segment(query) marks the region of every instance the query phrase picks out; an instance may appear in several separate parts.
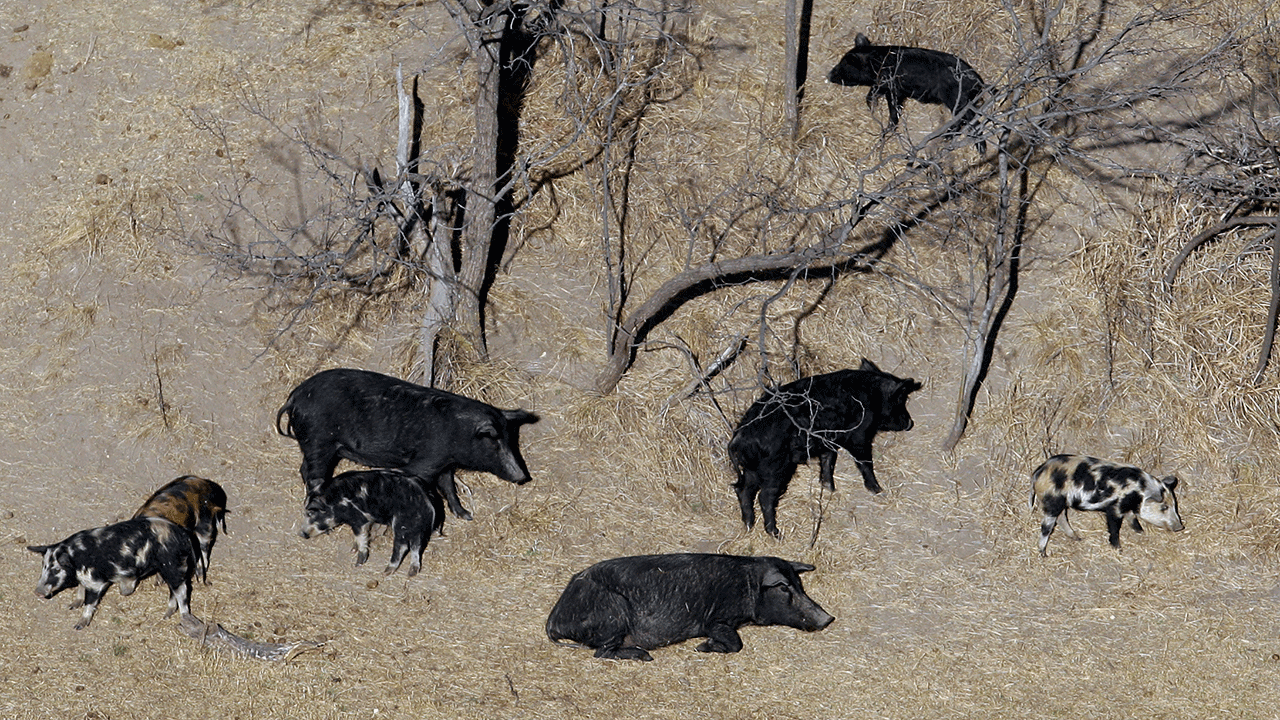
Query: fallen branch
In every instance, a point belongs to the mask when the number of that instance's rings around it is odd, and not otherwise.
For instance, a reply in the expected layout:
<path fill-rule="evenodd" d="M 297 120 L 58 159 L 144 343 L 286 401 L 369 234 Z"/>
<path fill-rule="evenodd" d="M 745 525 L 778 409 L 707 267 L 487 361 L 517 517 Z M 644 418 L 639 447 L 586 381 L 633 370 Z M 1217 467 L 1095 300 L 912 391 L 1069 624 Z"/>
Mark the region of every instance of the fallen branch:
<path fill-rule="evenodd" d="M 191 614 L 183 614 L 179 626 L 182 631 L 199 642 L 202 646 L 223 650 L 227 650 L 246 657 L 275 662 L 287 662 L 303 652 L 321 647 L 325 644 L 317 641 L 297 641 L 290 643 L 260 643 L 251 641 L 229 632 L 219 624 L 204 621 Z"/>

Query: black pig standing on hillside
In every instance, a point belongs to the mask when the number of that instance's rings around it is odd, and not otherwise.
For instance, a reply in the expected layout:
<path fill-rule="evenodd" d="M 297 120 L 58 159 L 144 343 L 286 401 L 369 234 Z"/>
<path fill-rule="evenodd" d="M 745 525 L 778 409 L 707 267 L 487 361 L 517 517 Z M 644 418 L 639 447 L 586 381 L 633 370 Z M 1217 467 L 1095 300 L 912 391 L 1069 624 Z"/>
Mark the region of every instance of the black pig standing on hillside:
<path fill-rule="evenodd" d="M 132 517 L 158 517 L 166 519 L 192 532 L 198 540 L 201 556 L 201 578 L 207 584 L 207 573 L 212 548 L 216 541 L 219 523 L 226 533 L 227 494 L 218 483 L 193 475 L 184 475 L 168 483 L 154 493 Z"/>
<path fill-rule="evenodd" d="M 72 603 L 72 609 L 83 604 L 83 618 L 74 626 L 77 630 L 89 626 L 101 598 L 113 583 L 118 584 L 122 595 L 130 596 L 141 580 L 158 573 L 171 590 L 166 618 L 179 610 L 184 616 L 190 614 L 189 602 L 192 578 L 198 563 L 197 542 L 191 532 L 162 518 L 147 517 L 130 519 L 113 525 L 78 532 L 58 543 L 44 546 L 28 546 L 29 550 L 43 556 L 42 573 L 35 590 L 38 596 L 48 599 L 66 589 L 82 585 L 84 589 L 83 603 Z"/>
<path fill-rule="evenodd" d="M 805 594 L 799 573 L 814 570 L 814 566 L 770 557 L 753 557 L 707 554 L 675 554 L 616 558 L 596 564 L 574 575 L 551 611 L 546 624 L 547 636 L 559 644 L 575 644 L 595 649 L 595 658 L 652 660 L 649 650 L 701 636 L 708 639 L 695 649 L 702 652 L 734 653 L 743 647 L 737 628 L 746 625 L 783 625 L 813 632 L 825 628 L 835 619 Z"/>
<path fill-rule="evenodd" d="M 882 371 L 865 358 L 857 371 L 847 369 L 805 378 L 765 392 L 743 415 L 728 445 L 728 454 L 739 476 L 735 486 L 743 521 L 749 531 L 754 525 L 757 493 L 767 532 L 776 537 L 781 536 L 776 524 L 776 508 L 799 464 L 818 456 L 822 486 L 834 491 L 834 469 L 838 448 L 843 448 L 853 456 L 869 491 L 877 494 L 882 489 L 875 477 L 872 459 L 872 443 L 877 432 L 910 430 L 914 425 L 906 406 L 909 395 L 923 386 L 912 378 L 900 378 Z"/>
<path fill-rule="evenodd" d="M 301 474 L 309 495 L 316 493 L 332 476 L 340 457 L 373 468 L 396 468 L 420 481 L 425 489 L 437 490 L 455 515 L 468 520 L 473 516 L 459 502 L 453 474 L 455 468 L 487 472 L 518 485 L 531 479 L 519 449 L 519 427 L 539 421 L 537 415 L 521 410 L 504 410 L 463 396 L 415 384 L 375 372 L 352 369 L 330 369 L 319 373 L 297 385 L 276 415 L 276 430 L 282 435 L 296 439 L 303 455 Z M 282 427 L 281 419 L 287 415 L 287 424 Z"/>
<path fill-rule="evenodd" d="M 357 551 L 356 565 L 363 565 L 369 557 L 369 529 L 373 523 L 391 526 L 394 538 L 393 551 L 383 574 L 391 575 L 401 564 L 406 554 L 410 555 L 409 577 L 420 571 L 422 552 L 432 533 L 442 528 L 444 516 L 443 502 L 435 492 L 426 490 L 410 477 L 396 470 L 345 471 L 324 483 L 317 491 L 308 495 L 304 511 L 304 524 L 299 533 L 304 539 L 327 533 L 342 525 L 349 525 L 354 532 Z"/>
<path fill-rule="evenodd" d="M 985 86 L 980 76 L 966 61 L 952 54 L 928 49 L 892 45 L 880 46 L 874 45 L 860 32 L 855 39 L 855 45 L 830 72 L 828 78 L 830 82 L 846 86 L 870 86 L 866 99 L 869 109 L 878 95 L 887 99 L 891 130 L 897 127 L 903 102 L 908 98 L 924 103 L 947 106 L 953 114 L 953 128 L 963 127 L 975 117 L 974 101 Z"/>

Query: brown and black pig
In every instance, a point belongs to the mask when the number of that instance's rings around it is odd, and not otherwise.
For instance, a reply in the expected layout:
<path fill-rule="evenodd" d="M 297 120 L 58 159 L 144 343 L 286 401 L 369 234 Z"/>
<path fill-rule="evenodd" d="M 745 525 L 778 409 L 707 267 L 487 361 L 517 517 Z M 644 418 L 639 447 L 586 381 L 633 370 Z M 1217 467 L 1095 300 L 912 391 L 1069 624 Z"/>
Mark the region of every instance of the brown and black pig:
<path fill-rule="evenodd" d="M 217 539 L 219 524 L 226 533 L 227 494 L 219 484 L 210 480 L 192 475 L 185 475 L 171 481 L 155 492 L 138 510 L 133 517 L 158 517 L 166 519 L 191 531 L 198 540 L 201 558 L 201 578 L 206 583 L 211 551 Z"/>

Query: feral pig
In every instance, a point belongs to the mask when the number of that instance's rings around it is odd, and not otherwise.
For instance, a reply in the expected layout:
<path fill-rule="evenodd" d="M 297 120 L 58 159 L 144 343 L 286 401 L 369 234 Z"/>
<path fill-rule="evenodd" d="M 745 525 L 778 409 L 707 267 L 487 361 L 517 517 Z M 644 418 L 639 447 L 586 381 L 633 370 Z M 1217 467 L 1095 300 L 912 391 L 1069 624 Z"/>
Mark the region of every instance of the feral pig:
<path fill-rule="evenodd" d="M 207 574 L 212 548 L 217 539 L 219 523 L 226 533 L 227 494 L 218 483 L 192 475 L 186 475 L 177 478 L 160 488 L 140 507 L 133 517 L 158 517 L 166 519 L 192 532 L 198 540 L 201 559 L 201 580 L 207 584 Z"/>
<path fill-rule="evenodd" d="M 882 490 L 875 476 L 872 458 L 872 443 L 877 432 L 910 430 L 914 425 L 906 406 L 909 395 L 923 386 L 917 381 L 883 372 L 864 358 L 858 370 L 845 370 L 804 378 L 765 392 L 741 417 L 727 448 L 738 477 L 734 486 L 738 496 L 742 518 L 748 530 L 754 526 L 757 494 L 766 530 L 777 538 L 780 534 L 776 524 L 776 508 L 799 464 L 819 457 L 821 486 L 834 491 L 834 469 L 838 448 L 843 448 L 853 456 L 867 489 L 875 494 Z"/>
<path fill-rule="evenodd" d="M 1179 482 L 1176 476 L 1168 476 L 1159 480 L 1139 468 L 1085 456 L 1060 454 L 1051 457 L 1032 472 L 1031 508 L 1038 503 L 1044 512 L 1039 543 L 1040 554 L 1044 557 L 1050 536 L 1058 524 L 1071 539 L 1081 539 L 1068 521 L 1068 509 L 1105 512 L 1110 545 L 1120 548 L 1119 536 L 1122 523 L 1127 517 L 1134 532 L 1144 532 L 1139 519 L 1170 531 L 1182 531 L 1184 527 L 1179 515 L 1174 490 Z"/>
<path fill-rule="evenodd" d="M 515 484 L 524 484 L 531 479 L 519 449 L 519 430 L 522 425 L 537 422 L 539 417 L 523 410 L 503 410 L 460 395 L 421 386 L 375 372 L 351 369 L 332 369 L 318 373 L 296 387 L 276 415 L 276 432 L 297 440 L 303 457 L 300 473 L 310 495 L 331 477 L 340 457 L 373 468 L 396 468 L 417 479 L 426 488 L 436 488 L 456 516 L 471 520 L 471 515 L 460 503 L 453 474 L 455 469 L 489 472 Z M 288 415 L 287 425 L 281 426 L 281 418 Z"/>
<path fill-rule="evenodd" d="M 121 595 L 130 596 L 142 579 L 159 574 L 171 591 L 166 618 L 179 610 L 184 616 L 190 613 L 189 602 L 192 578 L 198 563 L 197 543 L 190 531 L 162 518 L 132 518 L 106 527 L 81 531 L 53 545 L 27 547 L 30 551 L 43 555 L 42 574 L 35 590 L 38 596 L 49 599 L 63 590 L 80 585 L 84 586 L 83 617 L 74 627 L 79 630 L 89 625 L 100 599 L 113 583 L 119 584 Z"/>
<path fill-rule="evenodd" d="M 805 594 L 799 573 L 814 570 L 813 566 L 772 557 L 751 557 L 709 554 L 671 554 L 619 558 L 602 561 L 574 575 L 551 611 L 546 624 L 546 635 L 557 644 L 593 647 L 597 658 L 653 660 L 647 651 L 697 637 L 708 637 L 696 649 L 701 652 L 737 653 L 743 646 L 737 628 L 746 625 L 783 625 L 813 632 L 825 628 L 835 619 Z"/>
<path fill-rule="evenodd" d="M 950 109 L 954 117 L 953 128 L 963 127 L 975 117 L 974 101 L 984 88 L 983 80 L 969 64 L 957 56 L 936 50 L 892 45 L 875 46 L 860 32 L 853 47 L 829 73 L 828 81 L 845 86 L 870 86 L 866 99 L 869 108 L 878 95 L 887 99 L 891 130 L 898 126 L 901 107 L 907 97 L 922 103 L 942 105 Z"/>
<path fill-rule="evenodd" d="M 308 496 L 304 512 L 304 524 L 300 534 L 304 539 L 327 533 L 341 525 L 350 525 L 355 535 L 357 554 L 356 565 L 363 565 L 369 557 L 369 530 L 372 523 L 389 525 L 393 531 L 394 543 L 390 560 L 384 571 L 388 576 L 399 568 L 406 554 L 411 554 L 409 576 L 417 575 L 421 566 L 421 554 L 431 534 L 442 527 L 444 515 L 443 501 L 432 491 L 427 491 L 412 478 L 396 470 L 347 471 L 324 483 L 318 490 Z"/>

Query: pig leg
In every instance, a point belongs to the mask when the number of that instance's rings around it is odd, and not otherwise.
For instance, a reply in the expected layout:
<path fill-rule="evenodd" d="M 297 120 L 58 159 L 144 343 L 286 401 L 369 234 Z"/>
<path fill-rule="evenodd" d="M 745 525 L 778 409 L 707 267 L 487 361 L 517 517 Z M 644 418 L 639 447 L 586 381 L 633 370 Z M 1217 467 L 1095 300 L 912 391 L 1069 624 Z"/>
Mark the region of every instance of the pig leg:
<path fill-rule="evenodd" d="M 1044 512 L 1039 543 L 1039 551 L 1042 556 L 1047 556 L 1047 546 L 1050 536 L 1061 518 L 1065 531 L 1069 530 L 1068 535 L 1074 536 L 1074 530 L 1070 530 L 1070 526 L 1066 519 L 1066 502 L 1061 496 L 1052 495 L 1041 498 L 1041 504 Z"/>
<path fill-rule="evenodd" d="M 864 480 L 864 485 L 869 492 L 876 493 L 881 493 L 882 489 L 875 476 L 872 460 L 872 450 L 870 445 L 854 446 L 850 451 Z"/>
<path fill-rule="evenodd" d="M 820 482 L 822 487 L 831 492 L 835 492 L 834 479 L 834 471 L 837 452 L 833 450 L 819 454 L 820 466 Z"/>
<path fill-rule="evenodd" d="M 129 596 L 134 592 L 138 584 L 138 578 L 134 577 L 123 577 L 118 579 L 118 586 L 121 596 Z"/>
<path fill-rule="evenodd" d="M 421 568 L 421 560 L 423 549 L 423 541 L 419 539 L 410 544 L 409 550 L 410 558 L 410 567 L 407 574 L 410 578 L 419 573 Z"/>
<path fill-rule="evenodd" d="M 388 564 L 384 570 L 384 575 L 389 575 L 395 572 L 403 562 L 405 555 L 412 551 L 409 534 L 401 524 L 393 523 L 394 537 L 393 551 Z M 411 565 L 410 576 L 414 575 L 417 571 Z"/>
<path fill-rule="evenodd" d="M 1066 535 L 1070 538 L 1078 541 L 1083 538 L 1078 534 L 1070 524 L 1068 520 L 1068 511 L 1064 509 L 1059 519 L 1059 524 Z"/>
<path fill-rule="evenodd" d="M 309 494 L 316 492 L 325 481 L 331 479 L 339 460 L 338 448 L 332 442 L 312 442 L 304 443 L 300 441 L 304 459 L 299 471 Z"/>
<path fill-rule="evenodd" d="M 1129 513 L 1128 516 L 1129 523 L 1133 531 L 1137 533 L 1141 533 L 1145 530 L 1140 523 L 1138 514 L 1134 513 Z"/>
<path fill-rule="evenodd" d="M 1123 514 L 1113 510 L 1106 513 L 1106 520 L 1108 532 L 1108 539 L 1110 544 L 1117 549 L 1120 548 L 1120 532 L 1123 522 Z"/>
<path fill-rule="evenodd" d="M 356 565 L 362 565 L 368 560 L 369 554 L 369 531 L 371 523 L 360 522 L 358 526 L 353 524 L 352 527 L 354 533 L 355 547 L 357 552 Z"/>
<path fill-rule="evenodd" d="M 753 471 L 746 471 L 741 473 L 737 482 L 734 487 L 739 500 L 742 520 L 748 532 L 754 525 L 756 520 L 755 509 L 756 498 L 760 485 L 759 476 Z"/>
<path fill-rule="evenodd" d="M 776 523 L 776 508 L 784 489 L 774 484 L 769 486 L 761 488 L 759 494 L 759 501 L 765 529 L 771 535 L 776 538 L 780 538 L 781 534 Z"/>
<path fill-rule="evenodd" d="M 77 630 L 83 629 L 89 625 L 92 619 L 101 598 L 109 588 L 112 583 L 93 580 L 85 581 L 82 577 L 82 583 L 85 589 L 84 594 L 84 608 L 81 620 L 73 628 Z"/>
<path fill-rule="evenodd" d="M 708 639 L 695 648 L 700 652 L 735 653 L 740 651 L 743 646 L 740 636 L 734 627 L 722 624 L 711 626 L 708 632 Z"/>
<path fill-rule="evenodd" d="M 637 646 L 601 646 L 594 654 L 595 658 L 652 661 L 652 656 L 644 649 Z"/>
<path fill-rule="evenodd" d="M 450 510 L 455 516 L 465 520 L 472 520 L 473 516 L 460 502 L 453 470 L 447 470 L 435 475 L 433 483 L 445 500 Z"/>
<path fill-rule="evenodd" d="M 163 566 L 160 571 L 161 577 L 170 590 L 170 596 L 165 617 L 169 617 L 179 611 L 183 617 L 190 614 L 189 600 L 192 587 L 191 580 L 195 570 L 184 563 L 182 566 L 168 565 Z"/>

